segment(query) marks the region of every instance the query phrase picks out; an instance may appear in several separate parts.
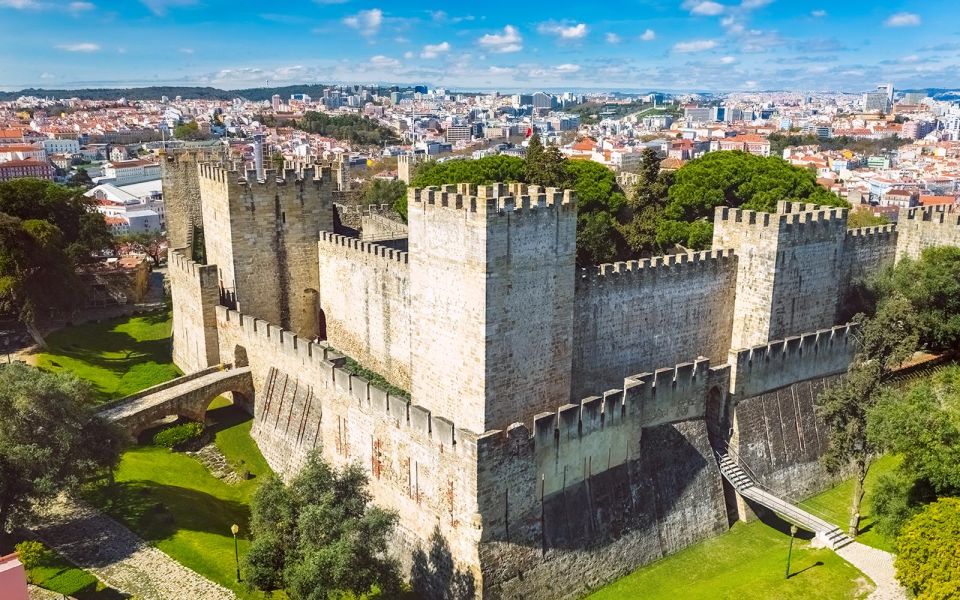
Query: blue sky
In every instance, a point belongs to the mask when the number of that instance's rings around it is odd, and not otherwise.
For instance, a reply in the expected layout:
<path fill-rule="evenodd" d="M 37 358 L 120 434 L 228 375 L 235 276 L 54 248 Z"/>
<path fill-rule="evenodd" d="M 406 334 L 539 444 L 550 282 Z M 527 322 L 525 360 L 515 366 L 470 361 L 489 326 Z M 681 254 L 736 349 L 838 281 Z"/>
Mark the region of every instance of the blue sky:
<path fill-rule="evenodd" d="M 230 0 L 0 0 L 0 88 L 17 89 L 27 86 L 62 87 L 171 84 L 210 85 L 227 88 L 324 82 L 423 83 L 457 89 L 499 90 L 549 88 L 705 90 L 716 91 L 766 89 L 859 91 L 890 80 L 897 87 L 960 87 L 960 22 L 956 0 L 897 1 L 693 0 L 615 0 L 611 2 L 407 1 L 335 0 Z"/>

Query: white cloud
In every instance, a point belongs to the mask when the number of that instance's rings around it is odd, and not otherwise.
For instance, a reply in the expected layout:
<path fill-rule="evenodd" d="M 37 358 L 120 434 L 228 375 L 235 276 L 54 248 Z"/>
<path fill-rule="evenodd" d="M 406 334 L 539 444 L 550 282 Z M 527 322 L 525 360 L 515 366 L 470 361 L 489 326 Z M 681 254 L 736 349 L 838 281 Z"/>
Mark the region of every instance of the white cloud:
<path fill-rule="evenodd" d="M 588 34 L 589 30 L 588 26 L 584 23 L 580 23 L 573 25 L 562 24 L 560 23 L 549 22 L 538 25 L 538 32 L 542 34 L 555 35 L 563 39 L 582 39 Z"/>
<path fill-rule="evenodd" d="M 179 51 L 180 53 L 190 55 L 194 54 L 194 50 L 191 48 L 180 48 Z"/>
<path fill-rule="evenodd" d="M 402 64 L 396 59 L 381 55 L 376 55 L 371 58 L 369 62 L 375 67 L 382 68 L 399 68 Z"/>
<path fill-rule="evenodd" d="M 885 22 L 886 27 L 893 27 L 916 26 L 921 24 L 921 19 L 919 15 L 913 13 L 903 12 L 902 12 L 891 15 Z"/>
<path fill-rule="evenodd" d="M 486 34 L 477 40 L 479 44 L 490 51 L 496 53 L 512 53 L 522 50 L 522 38 L 516 28 L 511 25 L 506 25 L 502 33 L 490 34 Z"/>
<path fill-rule="evenodd" d="M 691 41 L 674 43 L 673 51 L 679 53 L 689 53 L 705 51 L 715 48 L 718 43 L 714 40 L 693 40 Z"/>
<path fill-rule="evenodd" d="M 507 75 L 515 73 L 515 69 L 511 67 L 490 66 L 488 70 L 489 73 L 495 75 Z"/>
<path fill-rule="evenodd" d="M 758 85 L 757 81 L 749 80 L 745 82 L 745 87 L 748 88 L 756 88 Z"/>
<path fill-rule="evenodd" d="M 39 77 L 40 79 L 45 80 L 50 80 L 55 78 L 56 77 L 52 74 L 47 72 L 43 72 Z"/>
<path fill-rule="evenodd" d="M 41 4 L 33 0 L 0 0 L 0 7 L 18 9 L 37 9 L 41 8 Z"/>
<path fill-rule="evenodd" d="M 414 54 L 412 51 L 408 51 L 404 53 L 404 58 L 409 60 L 410 59 L 414 58 Z"/>
<path fill-rule="evenodd" d="M 769 4 L 773 1 L 771 0 L 742 0 L 741 5 L 740 5 L 742 9 L 749 10 L 760 8 Z"/>
<path fill-rule="evenodd" d="M 736 62 L 736 58 L 732 56 L 725 56 L 720 59 L 721 64 L 732 64 Z"/>
<path fill-rule="evenodd" d="M 716 16 L 721 14 L 726 10 L 725 6 L 717 2 L 711 0 L 693 1 L 689 0 L 682 5 L 694 15 L 705 16 Z"/>
<path fill-rule="evenodd" d="M 383 22 L 383 15 L 382 10 L 375 8 L 374 9 L 361 11 L 354 15 L 343 18 L 343 23 L 349 27 L 356 29 L 364 36 L 371 36 L 376 34 L 379 30 Z"/>
<path fill-rule="evenodd" d="M 94 4 L 90 2 L 81 1 L 69 2 L 68 9 L 72 12 L 77 13 L 92 10 L 95 8 Z"/>
<path fill-rule="evenodd" d="M 742 34 L 745 30 L 744 25 L 735 18 L 731 16 L 732 17 L 726 17 L 721 20 L 721 24 L 727 32 L 728 34 L 735 35 Z"/>
<path fill-rule="evenodd" d="M 656 33 L 654 30 L 647 28 L 639 38 L 643 41 L 652 41 L 656 39 Z"/>
<path fill-rule="evenodd" d="M 439 44 L 429 45 L 425 45 L 420 55 L 421 58 L 430 59 L 435 58 L 450 51 L 450 44 L 446 41 Z"/>
<path fill-rule="evenodd" d="M 561 74 L 566 74 L 575 73 L 581 70 L 581 66 L 574 64 L 562 64 L 554 67 L 555 71 Z"/>
<path fill-rule="evenodd" d="M 816 10 L 813 10 L 810 15 L 815 18 L 821 18 L 826 16 L 827 15 L 827 11 L 820 9 Z"/>
<path fill-rule="evenodd" d="M 605 38 L 606 42 L 612 44 L 618 44 L 623 40 L 618 34 L 610 32 L 612 33 L 606 33 Z"/>
<path fill-rule="evenodd" d="M 88 53 L 100 51 L 100 46 L 94 43 L 84 42 L 85 43 L 64 44 L 56 46 L 56 48 L 70 52 L 75 52 Z"/>
<path fill-rule="evenodd" d="M 195 4 L 197 0 L 142 0 L 140 1 L 152 11 L 156 16 L 165 16 L 167 13 L 169 8 L 176 7 L 189 6 Z"/>

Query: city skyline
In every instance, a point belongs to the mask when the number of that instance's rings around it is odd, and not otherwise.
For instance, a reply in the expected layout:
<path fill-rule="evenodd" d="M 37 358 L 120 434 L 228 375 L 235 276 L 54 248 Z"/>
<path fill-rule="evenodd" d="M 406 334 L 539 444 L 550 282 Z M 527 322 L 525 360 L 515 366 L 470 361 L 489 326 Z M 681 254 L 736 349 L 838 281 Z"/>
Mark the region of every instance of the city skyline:
<path fill-rule="evenodd" d="M 914 9 L 906 3 L 804 3 L 764 0 L 742 0 L 736 3 L 709 0 L 649 1 L 609 6 L 563 3 L 552 6 L 548 18 L 504 2 L 461 2 L 456 13 L 441 4 L 415 1 L 400 5 L 354 0 L 300 0 L 277 6 L 232 5 L 221 0 L 142 0 L 138 2 L 0 0 L 0 33 L 15 50 L 0 56 L 0 88 L 14 90 L 30 86 L 50 88 L 168 85 L 208 85 L 227 89 L 313 83 L 419 83 L 463 89 L 523 89 L 544 88 L 700 90 L 704 91 L 807 90 L 860 91 L 889 80 L 899 88 L 958 87 L 960 27 L 938 16 L 950 10 L 949 2 L 938 0 Z"/>

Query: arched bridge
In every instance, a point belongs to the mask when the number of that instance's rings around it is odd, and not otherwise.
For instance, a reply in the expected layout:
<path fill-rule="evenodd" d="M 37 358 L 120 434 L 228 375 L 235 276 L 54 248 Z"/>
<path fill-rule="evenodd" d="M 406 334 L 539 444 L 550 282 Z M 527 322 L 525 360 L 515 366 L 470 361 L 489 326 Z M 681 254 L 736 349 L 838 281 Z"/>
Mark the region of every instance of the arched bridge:
<path fill-rule="evenodd" d="M 250 367 L 235 368 L 228 365 L 218 365 L 150 388 L 114 402 L 100 410 L 100 416 L 125 428 L 130 434 L 135 436 L 155 422 L 170 415 L 182 416 L 200 422 L 204 422 L 208 405 L 214 398 L 227 392 L 233 392 L 235 401 L 252 402 L 254 391 Z"/>

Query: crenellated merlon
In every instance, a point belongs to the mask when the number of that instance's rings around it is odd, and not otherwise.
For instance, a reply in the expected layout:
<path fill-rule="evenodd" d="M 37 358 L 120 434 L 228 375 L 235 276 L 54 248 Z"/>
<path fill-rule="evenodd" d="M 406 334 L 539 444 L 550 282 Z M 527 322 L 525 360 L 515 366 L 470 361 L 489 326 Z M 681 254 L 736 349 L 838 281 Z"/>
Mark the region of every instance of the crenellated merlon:
<path fill-rule="evenodd" d="M 206 162 L 198 164 L 199 174 L 201 178 L 232 186 L 263 188 L 313 184 L 314 186 L 333 185 L 333 171 L 331 165 L 300 165 L 296 168 L 274 169 L 266 169 L 264 179 L 259 180 L 255 169 L 239 169 L 236 164 L 228 165 L 222 163 Z"/>
<path fill-rule="evenodd" d="M 953 206 L 942 206 L 918 207 L 901 210 L 900 218 L 912 221 L 921 221 L 956 226 L 960 226 L 960 210 Z"/>
<path fill-rule="evenodd" d="M 779 202 L 778 209 L 785 212 L 772 213 L 727 207 L 725 206 L 717 207 L 715 213 L 715 221 L 726 221 L 783 231 L 789 231 L 794 228 L 804 228 L 812 226 L 819 226 L 846 229 L 847 217 L 847 210 L 840 208 L 809 210 L 806 204 L 799 203 Z"/>
<path fill-rule="evenodd" d="M 184 253 L 186 249 L 171 249 L 169 254 L 168 267 L 173 270 L 187 273 L 192 277 L 202 281 L 206 278 L 212 278 L 212 281 L 216 282 L 218 277 L 217 265 L 203 265 L 196 262 L 187 257 Z"/>
<path fill-rule="evenodd" d="M 886 225 L 872 226 L 853 229 L 848 229 L 846 233 L 847 238 L 852 241 L 886 243 L 897 234 L 896 224 L 888 224 Z"/>
<path fill-rule="evenodd" d="M 546 214 L 553 211 L 563 211 L 574 215 L 576 206 L 576 193 L 572 190 L 564 190 L 557 188 L 498 183 L 493 185 L 477 186 L 470 184 L 451 184 L 440 187 L 412 188 L 408 190 L 408 210 L 430 210 L 441 209 L 462 211 L 474 215 L 484 216 L 489 218 L 508 215 L 516 216 Z"/>
<path fill-rule="evenodd" d="M 409 261 L 409 253 L 374 243 L 343 235 L 322 231 L 321 233 L 320 243 L 324 243 L 339 246 L 375 256 L 390 261 L 394 261 L 406 265 Z"/>
<path fill-rule="evenodd" d="M 731 392 L 738 398 L 749 398 L 800 381 L 830 376 L 845 372 L 850 364 L 857 349 L 856 335 L 860 329 L 856 322 L 838 326 L 730 352 L 728 362 L 731 366 Z"/>
<path fill-rule="evenodd" d="M 662 277 L 680 277 L 699 274 L 706 270 L 732 268 L 736 266 L 737 257 L 731 248 L 707 251 L 658 256 L 653 258 L 604 264 L 580 269 L 578 280 L 594 285 L 636 284 L 655 280 Z"/>

